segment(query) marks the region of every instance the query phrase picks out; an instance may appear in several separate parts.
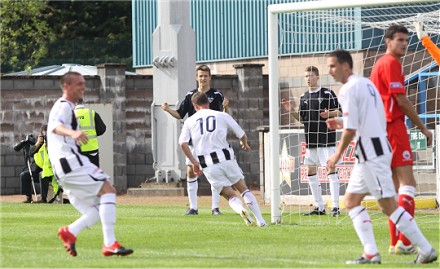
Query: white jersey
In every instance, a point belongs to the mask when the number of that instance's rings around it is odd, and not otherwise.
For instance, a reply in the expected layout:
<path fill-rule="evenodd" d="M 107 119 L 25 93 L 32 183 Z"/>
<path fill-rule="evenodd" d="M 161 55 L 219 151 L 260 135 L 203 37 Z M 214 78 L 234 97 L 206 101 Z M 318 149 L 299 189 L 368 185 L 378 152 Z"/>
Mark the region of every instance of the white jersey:
<path fill-rule="evenodd" d="M 339 100 L 343 113 L 343 121 L 344 129 L 350 129 L 357 130 L 356 137 L 357 143 L 356 152 L 359 162 L 363 162 L 375 158 L 382 155 L 391 153 L 391 148 L 387 138 L 386 121 L 383 103 L 380 94 L 374 85 L 369 79 L 356 75 L 351 75 L 342 87 L 339 93 Z"/>
<path fill-rule="evenodd" d="M 61 177 L 78 168 L 79 167 L 87 165 L 90 163 L 89 158 L 79 153 L 79 146 L 74 139 L 68 136 L 64 136 L 56 134 L 52 131 L 62 123 L 67 128 L 75 130 L 79 130 L 79 125 L 76 119 L 74 112 L 75 105 L 64 98 L 59 98 L 55 103 L 49 114 L 47 133 L 48 147 L 49 158 L 51 162 L 54 173 L 57 177 Z"/>
<path fill-rule="evenodd" d="M 201 109 L 185 121 L 179 140 L 179 144 L 191 141 L 194 149 L 193 152 L 194 156 L 198 159 L 200 164 L 203 168 L 209 165 L 215 164 L 225 160 L 230 160 L 234 159 L 234 152 L 227 141 L 227 136 L 229 129 L 236 134 L 237 138 L 241 138 L 245 133 L 235 120 L 227 113 L 216 111 L 209 109 Z"/>

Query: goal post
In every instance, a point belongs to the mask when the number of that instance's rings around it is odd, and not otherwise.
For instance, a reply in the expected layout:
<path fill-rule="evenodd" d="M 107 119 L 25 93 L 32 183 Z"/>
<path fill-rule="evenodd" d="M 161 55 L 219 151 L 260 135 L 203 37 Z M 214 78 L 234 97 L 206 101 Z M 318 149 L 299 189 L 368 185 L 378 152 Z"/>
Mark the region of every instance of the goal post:
<path fill-rule="evenodd" d="M 310 61 L 309 65 L 320 64 L 323 75 L 328 73 L 324 65 L 327 53 L 339 48 L 348 50 L 354 53 L 355 71 L 361 75 L 368 74 L 375 60 L 383 54 L 383 30 L 393 23 L 405 24 L 411 33 L 410 45 L 415 54 L 404 59 L 407 88 L 413 94 L 412 99 L 423 103 L 418 103 L 419 111 L 422 106 L 424 110 L 419 112 L 424 113 L 433 112 L 433 126 L 438 126 L 440 109 L 437 104 L 438 95 L 427 100 L 426 96 L 438 93 L 427 92 L 427 84 L 432 83 L 432 66 L 426 64 L 433 61 L 430 55 L 426 53 L 415 35 L 412 24 L 420 13 L 427 12 L 427 30 L 429 34 L 439 35 L 439 11 L 440 5 L 437 0 L 377 0 L 353 1 L 324 0 L 316 1 L 268 5 L 268 64 L 269 86 L 269 117 L 268 154 L 266 160 L 269 164 L 266 178 L 270 180 L 270 193 L 271 223 L 282 223 L 282 212 L 280 160 L 282 146 L 280 142 L 280 130 L 286 123 L 282 124 L 281 114 L 280 59 L 284 57 L 293 61 Z M 289 71 L 289 76 L 293 73 L 298 77 L 302 76 L 305 70 L 299 65 Z M 341 87 L 328 77 L 323 79 L 321 75 L 321 83 L 326 86 Z M 392 10 L 392 16 L 384 15 L 382 8 Z M 438 198 L 438 185 L 426 192 L 433 192 Z M 433 111 L 426 110 L 426 105 L 429 101 L 434 107 Z M 430 151 L 439 147 L 433 147 L 424 155 L 439 155 Z M 363 21 L 363 14 L 370 14 L 367 21 Z M 366 33 L 371 36 L 367 40 L 361 36 Z M 431 160 L 432 164 L 431 170 L 435 170 L 435 160 Z M 298 80 L 291 79 L 293 84 L 299 84 Z M 326 27 L 331 28 L 330 33 L 326 33 Z M 424 70 L 427 77 L 419 75 Z M 434 127 L 433 131 L 437 140 L 437 134 Z M 437 16 L 436 21 L 432 21 L 433 16 Z M 437 77 L 437 91 L 439 82 Z M 281 37 L 280 32 L 285 33 Z M 292 122 L 288 119 L 288 125 Z"/>

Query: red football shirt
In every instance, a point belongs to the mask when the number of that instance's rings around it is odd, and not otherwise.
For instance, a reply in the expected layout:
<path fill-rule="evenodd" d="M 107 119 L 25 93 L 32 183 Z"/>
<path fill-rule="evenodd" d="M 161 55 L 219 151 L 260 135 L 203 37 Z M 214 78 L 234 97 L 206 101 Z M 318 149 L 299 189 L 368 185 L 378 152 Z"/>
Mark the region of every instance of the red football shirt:
<path fill-rule="evenodd" d="M 404 79 L 403 68 L 400 62 L 390 54 L 385 54 L 376 62 L 374 66 L 371 74 L 370 79 L 375 85 L 379 91 L 381 95 L 384 104 L 386 117 L 387 122 L 391 122 L 396 119 L 400 118 L 404 119 L 404 114 L 399 107 L 395 98 L 396 94 L 406 94 L 404 86 Z"/>

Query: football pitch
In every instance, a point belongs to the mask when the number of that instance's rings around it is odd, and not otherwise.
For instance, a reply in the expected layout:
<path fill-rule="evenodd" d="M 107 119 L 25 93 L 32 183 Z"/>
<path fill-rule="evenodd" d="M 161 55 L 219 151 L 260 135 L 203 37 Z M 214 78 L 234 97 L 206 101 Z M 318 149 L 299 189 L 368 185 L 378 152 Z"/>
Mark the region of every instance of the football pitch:
<path fill-rule="evenodd" d="M 240 217 L 223 203 L 223 215 L 212 216 L 209 207 L 199 208 L 199 216 L 182 216 L 186 208 L 184 204 L 164 205 L 135 205 L 119 204 L 117 211 L 116 238 L 123 246 L 134 249 L 134 254 L 126 257 L 104 257 L 101 252 L 102 242 L 101 224 L 98 224 L 84 231 L 78 236 L 76 246 L 78 257 L 72 257 L 64 250 L 63 245 L 56 234 L 59 227 L 67 225 L 79 217 L 79 213 L 69 204 L 26 204 L 7 202 L 1 202 L 0 268 L 204 268 L 348 268 L 344 261 L 356 258 L 362 254 L 362 248 L 349 219 L 345 212 L 338 218 L 326 218 L 327 222 L 323 223 L 313 219 L 301 220 L 298 213 L 288 216 L 289 224 L 273 225 L 263 228 L 246 226 Z M 376 268 L 439 268 L 438 262 L 426 265 L 412 265 L 415 255 L 403 256 L 387 255 L 389 240 L 387 219 L 375 210 L 371 212 L 377 244 L 382 255 L 382 264 L 368 266 Z M 439 250 L 439 215 L 437 210 L 416 215 L 416 220 L 429 241 Z M 262 211 L 265 219 L 270 220 L 269 207 L 263 207 Z"/>

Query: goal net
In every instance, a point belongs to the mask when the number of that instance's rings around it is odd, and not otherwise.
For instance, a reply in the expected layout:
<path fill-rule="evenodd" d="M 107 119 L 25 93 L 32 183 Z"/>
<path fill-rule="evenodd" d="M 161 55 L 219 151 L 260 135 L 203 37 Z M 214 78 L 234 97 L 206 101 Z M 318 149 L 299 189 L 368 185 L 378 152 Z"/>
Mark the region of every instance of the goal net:
<path fill-rule="evenodd" d="M 434 134 L 435 140 L 433 144 L 438 143 L 437 134 L 440 117 L 439 76 L 438 65 L 422 45 L 415 32 L 414 22 L 422 21 L 425 30 L 437 46 L 440 41 L 440 29 L 439 18 L 440 3 L 436 1 L 358 1 L 364 3 L 343 4 L 347 1 L 318 1 L 271 5 L 268 10 L 269 36 L 269 90 L 270 130 L 264 137 L 264 175 L 265 187 L 264 198 L 266 202 L 271 204 L 271 214 L 272 222 L 297 222 L 297 218 L 302 222 L 327 222 L 339 219 L 331 217 L 331 209 L 335 206 L 343 207 L 343 196 L 355 160 L 354 153 L 355 142 L 351 143 L 338 164 L 337 169 L 339 183 L 340 205 L 332 205 L 329 178 L 325 167 L 318 167 L 316 175 L 319 179 L 327 214 L 320 216 L 306 217 L 302 214 L 313 210 L 316 205 L 310 190 L 307 166 L 303 162 L 307 146 L 305 139 L 303 126 L 280 102 L 284 99 L 289 101 L 293 110 L 298 111 L 300 96 L 308 90 L 305 77 L 307 67 L 314 66 L 319 70 L 318 86 L 328 88 L 337 94 L 342 84 L 337 84 L 329 74 L 326 62 L 328 53 L 337 49 L 344 49 L 351 52 L 354 62 L 354 73 L 368 77 L 376 60 L 385 53 L 383 33 L 391 24 L 401 24 L 409 30 L 409 46 L 402 62 L 404 70 L 407 95 L 421 118 Z M 438 151 L 438 147 L 427 146 L 423 135 L 407 120 L 408 134 L 412 147 L 415 161 L 414 172 L 417 182 L 416 209 L 435 208 L 438 195 L 439 176 L 436 172 Z M 367 199 L 364 205 L 368 207 L 377 207 L 375 201 Z M 337 131 L 337 141 L 341 135 Z"/>

